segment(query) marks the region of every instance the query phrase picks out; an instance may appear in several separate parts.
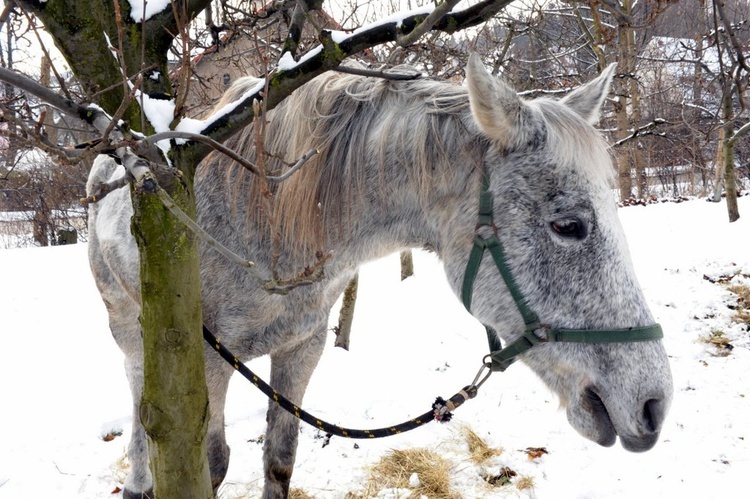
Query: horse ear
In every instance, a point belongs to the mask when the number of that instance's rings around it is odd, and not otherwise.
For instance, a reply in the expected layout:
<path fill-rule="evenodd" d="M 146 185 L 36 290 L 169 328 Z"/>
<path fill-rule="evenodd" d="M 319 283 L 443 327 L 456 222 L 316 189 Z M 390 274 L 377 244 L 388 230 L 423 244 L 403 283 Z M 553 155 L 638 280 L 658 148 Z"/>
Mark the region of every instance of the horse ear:
<path fill-rule="evenodd" d="M 490 138 L 508 145 L 512 142 L 520 124 L 522 108 L 522 102 L 513 89 L 488 73 L 479 56 L 472 53 L 469 57 L 466 72 L 470 104 L 473 116 L 482 133 Z"/>
<path fill-rule="evenodd" d="M 597 123 L 599 119 L 601 107 L 609 91 L 617 63 L 613 63 L 606 68 L 597 78 L 586 84 L 576 89 L 564 97 L 561 101 L 581 116 L 589 123 L 593 125 Z"/>

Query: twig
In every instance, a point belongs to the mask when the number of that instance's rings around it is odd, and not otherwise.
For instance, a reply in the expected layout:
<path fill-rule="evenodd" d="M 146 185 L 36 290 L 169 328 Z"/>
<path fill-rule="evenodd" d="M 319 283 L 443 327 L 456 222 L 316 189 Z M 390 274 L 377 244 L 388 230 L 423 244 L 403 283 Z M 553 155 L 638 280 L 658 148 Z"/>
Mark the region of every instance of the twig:
<path fill-rule="evenodd" d="M 283 280 L 265 277 L 255 269 L 255 263 L 234 253 L 204 230 L 182 210 L 177 206 L 168 193 L 156 184 L 154 192 L 165 207 L 182 223 L 202 241 L 234 263 L 246 269 L 261 285 L 267 292 L 277 294 L 285 294 L 298 287 L 312 284 L 320 280 L 323 276 L 323 268 L 326 261 L 332 256 L 331 252 L 326 254 L 318 253 L 316 262 L 311 266 L 307 267 L 299 274 L 291 279 Z"/>
<path fill-rule="evenodd" d="M 254 174 L 259 176 L 259 171 L 256 165 L 245 159 L 235 151 L 227 147 L 221 143 L 204 135 L 195 133 L 180 131 L 164 131 L 147 137 L 144 142 L 150 145 L 155 145 L 159 140 L 180 138 L 204 143 L 229 157 Z"/>
<path fill-rule="evenodd" d="M 301 157 L 294 166 L 292 166 L 290 170 L 279 176 L 266 176 L 266 179 L 276 183 L 282 182 L 286 180 L 299 170 L 302 166 L 314 156 L 321 152 L 317 149 L 312 149 Z"/>
<path fill-rule="evenodd" d="M 126 185 L 132 181 L 132 178 L 127 172 L 118 178 L 109 182 L 101 182 L 93 186 L 93 193 L 89 196 L 80 199 L 80 202 L 85 205 L 98 202 L 104 198 L 110 193 Z"/>
<path fill-rule="evenodd" d="M 68 164 L 80 161 L 81 151 L 62 149 L 51 143 L 48 139 L 37 127 L 31 128 L 26 126 L 24 120 L 12 112 L 7 111 L 2 115 L 6 122 L 13 123 L 19 132 L 15 132 L 10 128 L 0 131 L 0 136 L 10 137 L 32 147 L 36 147 L 45 152 L 58 158 L 62 164 Z"/>
<path fill-rule="evenodd" d="M 410 74 L 393 72 L 370 70 L 348 66 L 341 65 L 334 69 L 335 71 L 343 73 L 361 76 L 381 78 L 383 79 L 401 81 L 414 80 L 422 77 L 421 72 L 415 71 Z"/>
<path fill-rule="evenodd" d="M 630 135 L 619 140 L 613 144 L 613 147 L 618 147 L 629 141 L 634 139 L 637 137 L 647 135 L 657 135 L 661 136 L 664 135 L 653 130 L 660 125 L 667 124 L 666 120 L 659 118 L 655 118 L 654 120 L 632 131 Z"/>
<path fill-rule="evenodd" d="M 404 47 L 412 44 L 418 40 L 423 35 L 432 29 L 439 20 L 456 6 L 460 0 L 446 0 L 439 5 L 417 26 L 409 34 L 398 37 L 397 42 L 399 46 Z"/>
<path fill-rule="evenodd" d="M 133 82 L 134 82 L 145 73 L 152 70 L 157 67 L 154 63 L 142 69 L 136 73 L 131 76 L 127 77 L 125 81 L 120 81 L 109 86 L 101 89 L 91 95 L 90 100 L 94 101 L 96 97 L 109 91 L 119 87 L 127 87 Z"/>
<path fill-rule="evenodd" d="M 68 90 L 64 80 L 61 76 L 52 62 L 52 58 L 49 53 L 44 42 L 41 37 L 36 26 L 33 22 L 32 17 L 24 9 L 23 11 L 25 16 L 30 26 L 33 26 L 32 30 L 37 39 L 38 44 L 42 51 L 44 56 L 50 61 L 50 67 L 55 76 L 62 91 L 68 99 L 72 99 L 70 92 Z M 14 4 L 14 2 L 7 2 L 10 4 Z"/>
<path fill-rule="evenodd" d="M 227 248 L 205 231 L 182 210 L 176 204 L 164 189 L 158 186 L 155 192 L 158 198 L 167 209 L 182 223 L 202 241 L 234 263 L 245 268 L 257 279 L 264 283 L 270 280 L 261 275 L 254 267 L 255 263 L 239 256 Z"/>
<path fill-rule="evenodd" d="M 333 252 L 329 251 L 328 253 L 319 252 L 316 254 L 317 260 L 312 266 L 307 267 L 299 274 L 293 278 L 284 280 L 278 279 L 274 280 L 270 280 L 264 285 L 264 289 L 270 293 L 281 294 L 286 294 L 290 291 L 298 287 L 314 284 L 323 278 L 324 267 L 325 263 L 333 256 Z"/>

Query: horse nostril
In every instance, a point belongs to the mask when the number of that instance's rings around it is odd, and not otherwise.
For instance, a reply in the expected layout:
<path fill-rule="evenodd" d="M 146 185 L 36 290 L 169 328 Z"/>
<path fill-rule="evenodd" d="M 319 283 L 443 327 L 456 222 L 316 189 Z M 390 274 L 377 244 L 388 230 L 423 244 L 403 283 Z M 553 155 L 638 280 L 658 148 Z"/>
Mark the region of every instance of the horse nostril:
<path fill-rule="evenodd" d="M 648 399 L 643 406 L 642 418 L 642 422 L 646 431 L 650 433 L 655 433 L 660 431 L 665 415 L 664 402 L 660 399 Z"/>

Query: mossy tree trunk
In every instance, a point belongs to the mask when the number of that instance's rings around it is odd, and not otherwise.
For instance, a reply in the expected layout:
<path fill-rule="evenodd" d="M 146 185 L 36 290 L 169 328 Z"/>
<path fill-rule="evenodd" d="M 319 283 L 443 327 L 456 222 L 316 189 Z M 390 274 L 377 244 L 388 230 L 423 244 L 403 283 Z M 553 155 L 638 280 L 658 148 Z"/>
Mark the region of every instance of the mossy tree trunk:
<path fill-rule="evenodd" d="M 134 189 L 133 200 L 135 211 L 132 227 L 139 247 L 142 303 L 141 321 L 143 332 L 145 377 L 141 416 L 149 437 L 149 454 L 154 480 L 154 493 L 159 498 L 211 498 L 213 494 L 207 463 L 205 439 L 208 411 L 202 333 L 198 246 L 196 240 L 163 206 L 154 195 Z M 19 2 L 40 19 L 86 91 L 91 94 L 109 88 L 95 100 L 112 116 L 123 103 L 128 87 L 112 85 L 123 81 L 123 74 L 131 76 L 146 68 L 149 73 L 140 83 L 143 93 L 171 94 L 169 79 L 158 75 L 168 75 L 167 56 L 174 35 L 179 31 L 171 8 L 151 18 L 144 24 L 134 22 L 130 17 L 128 2 L 64 0 Z M 193 181 L 196 160 L 189 155 L 173 154 L 172 163 L 181 173 L 179 180 L 163 186 L 183 211 L 195 216 Z M 152 132 L 136 102 L 130 102 L 122 116 L 132 129 L 147 133 Z M 201 10 L 208 2 L 188 1 L 182 7 L 189 17 Z M 104 33 L 121 52 L 118 62 L 110 52 Z"/>
<path fill-rule="evenodd" d="M 154 492 L 157 498 L 208 498 L 213 497 L 205 443 L 208 408 L 203 349 L 199 263 L 196 237 L 168 211 L 154 195 L 137 192 L 133 197 L 136 216 L 133 220 L 133 232 L 139 245 L 142 304 L 141 320 L 144 346 L 144 388 L 141 406 L 141 418 L 149 438 L 150 465 L 154 479 Z M 169 191 L 175 203 L 194 219 L 196 211 L 191 176 L 184 174 Z"/>

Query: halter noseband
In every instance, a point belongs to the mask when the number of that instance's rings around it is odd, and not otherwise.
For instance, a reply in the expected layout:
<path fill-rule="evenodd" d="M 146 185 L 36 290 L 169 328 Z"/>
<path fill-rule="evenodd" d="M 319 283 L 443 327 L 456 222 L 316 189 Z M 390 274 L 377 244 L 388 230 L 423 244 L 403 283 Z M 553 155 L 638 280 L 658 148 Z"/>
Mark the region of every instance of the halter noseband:
<path fill-rule="evenodd" d="M 491 353 L 487 356 L 491 359 L 491 371 L 503 371 L 513 363 L 516 357 L 542 342 L 607 343 L 621 343 L 657 340 L 663 338 L 663 332 L 659 323 L 648 326 L 613 329 L 557 329 L 541 323 L 537 315 L 530 307 L 515 281 L 506 260 L 502 244 L 497 236 L 497 228 L 494 223 L 493 214 L 493 199 L 489 189 L 490 179 L 487 171 L 482 176 L 478 218 L 473 245 L 465 272 L 462 289 L 462 300 L 466 309 L 470 312 L 474 284 L 485 250 L 489 251 L 525 323 L 525 333 L 503 349 L 494 330 L 485 325 Z M 484 227 L 490 236 L 483 236 L 480 232 Z"/>

